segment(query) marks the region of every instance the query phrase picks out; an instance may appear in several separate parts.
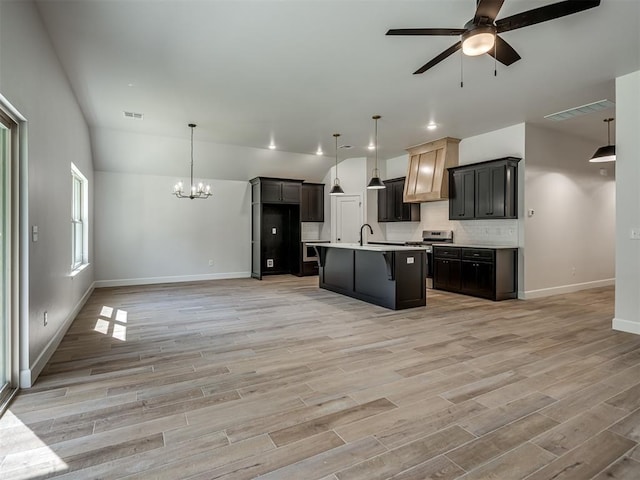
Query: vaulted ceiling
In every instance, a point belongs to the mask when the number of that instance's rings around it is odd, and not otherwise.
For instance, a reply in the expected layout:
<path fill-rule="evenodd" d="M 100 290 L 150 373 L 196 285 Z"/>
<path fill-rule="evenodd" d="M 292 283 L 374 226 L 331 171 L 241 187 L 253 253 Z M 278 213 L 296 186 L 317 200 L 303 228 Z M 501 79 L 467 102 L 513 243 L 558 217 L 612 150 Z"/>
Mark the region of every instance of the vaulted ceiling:
<path fill-rule="evenodd" d="M 494 61 L 487 55 L 463 58 L 464 89 L 460 87 L 461 54 L 455 54 L 420 76 L 411 73 L 456 41 L 454 37 L 385 37 L 388 28 L 431 27 L 461 28 L 474 14 L 475 0 L 197 0 L 40 0 L 37 7 L 95 138 L 95 167 L 99 170 L 131 170 L 132 159 L 108 150 L 110 133 L 136 138 L 131 144 L 154 138 L 188 139 L 190 122 L 197 122 L 196 141 L 266 149 L 271 141 L 277 146 L 272 161 L 293 161 L 285 152 L 313 155 L 320 146 L 327 157 L 321 160 L 324 169 L 332 162 L 334 132 L 342 132 L 341 143 L 353 145 L 346 157 L 366 156 L 373 133 L 372 114 L 383 115 L 379 123 L 379 158 L 400 156 L 406 147 L 445 136 L 464 138 L 521 122 L 531 122 L 604 142 L 607 134 L 602 119 L 614 112 L 610 110 L 557 123 L 543 119 L 545 115 L 602 99 L 615 100 L 615 77 L 640 69 L 640 3 L 636 0 L 603 0 L 599 8 L 502 34 L 523 58 L 507 68 L 499 64 L 494 78 Z M 156 147 L 155 158 L 138 169 L 145 173 L 172 174 L 171 157 Z M 506 0 L 498 18 L 555 2 L 537 0 Z M 123 111 L 143 113 L 143 121 L 124 117 Z M 430 121 L 439 125 L 433 132 L 425 128 Z M 243 177 L 230 171 L 218 177 Z"/>

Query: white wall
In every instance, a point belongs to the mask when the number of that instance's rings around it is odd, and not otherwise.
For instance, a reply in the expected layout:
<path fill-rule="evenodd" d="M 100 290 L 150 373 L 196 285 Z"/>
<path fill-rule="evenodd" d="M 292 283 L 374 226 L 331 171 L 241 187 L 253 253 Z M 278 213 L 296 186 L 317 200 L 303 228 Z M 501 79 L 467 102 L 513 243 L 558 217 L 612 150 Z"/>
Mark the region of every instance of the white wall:
<path fill-rule="evenodd" d="M 93 196 L 94 179 L 88 128 L 64 73 L 53 50 L 34 4 L 25 2 L 0 2 L 0 93 L 27 119 L 28 197 L 28 224 L 39 226 L 39 242 L 29 244 L 29 304 L 28 321 L 21 322 L 20 380 L 23 387 L 29 387 L 58 344 L 91 289 L 94 272 L 93 264 L 75 277 L 70 276 L 71 254 L 71 180 L 70 171 L 72 161 L 88 179 L 90 196 L 89 201 L 89 261 L 93 263 Z M 48 311 L 48 325 L 44 327 L 43 316 Z"/>
<path fill-rule="evenodd" d="M 249 277 L 251 268 L 251 197 L 250 184 L 244 181 L 204 180 L 212 185 L 213 196 L 205 200 L 179 199 L 172 195 L 173 177 L 101 172 L 96 172 L 95 203 L 100 214 L 96 222 L 96 286 L 140 284 L 208 279 Z"/>
<path fill-rule="evenodd" d="M 599 286 L 613 284 L 614 279 L 615 213 L 615 164 L 591 163 L 587 161 L 600 145 L 583 139 L 528 124 L 526 128 L 526 186 L 525 195 L 526 209 L 534 209 L 534 216 L 525 215 L 525 294 L 527 298 L 572 291 Z M 607 176 L 599 174 L 602 168 Z"/>
<path fill-rule="evenodd" d="M 194 128 L 194 166 L 195 174 L 207 178 L 246 181 L 258 176 L 263 176 L 305 180 L 309 182 L 320 182 L 333 163 L 329 157 L 239 146 L 220 144 L 200 140 L 199 127 Z M 189 173 L 190 132 L 186 125 L 176 125 L 176 137 L 162 136 L 100 128 L 92 129 L 91 133 L 96 171 L 117 171 L 125 173 L 174 176 L 183 176 Z M 123 164 L 127 170 L 123 171 Z"/>
<path fill-rule="evenodd" d="M 613 321 L 613 329 L 640 334 L 640 240 L 631 240 L 631 229 L 640 230 L 640 71 L 616 78 L 616 123 L 617 183 L 616 200 L 617 204 L 616 215 L 616 260 L 615 317 Z"/>

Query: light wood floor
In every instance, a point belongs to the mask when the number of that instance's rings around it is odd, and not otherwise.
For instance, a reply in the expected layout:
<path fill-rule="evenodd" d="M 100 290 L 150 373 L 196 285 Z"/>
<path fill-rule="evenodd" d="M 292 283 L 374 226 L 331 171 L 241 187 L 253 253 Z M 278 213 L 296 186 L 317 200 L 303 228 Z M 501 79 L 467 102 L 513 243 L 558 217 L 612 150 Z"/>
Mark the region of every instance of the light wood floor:
<path fill-rule="evenodd" d="M 72 326 L 33 389 L 21 392 L 0 422 L 0 479 L 66 478 L 215 479 L 376 480 L 469 479 L 530 480 L 640 479 L 640 337 L 612 331 L 613 289 L 607 288 L 536 300 L 497 303 L 429 290 L 427 307 L 394 312 L 316 288 L 318 279 L 283 276 L 256 280 L 236 280 L 96 290 Z"/>

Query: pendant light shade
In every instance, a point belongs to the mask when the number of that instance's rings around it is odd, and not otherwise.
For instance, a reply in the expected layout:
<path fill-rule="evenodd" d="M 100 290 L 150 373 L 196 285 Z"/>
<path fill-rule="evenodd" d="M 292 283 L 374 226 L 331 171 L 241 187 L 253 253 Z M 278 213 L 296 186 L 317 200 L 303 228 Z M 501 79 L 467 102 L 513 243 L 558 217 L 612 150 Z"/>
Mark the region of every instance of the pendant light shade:
<path fill-rule="evenodd" d="M 367 186 L 367 189 L 382 189 L 386 188 L 385 184 L 381 181 L 379 173 L 378 164 L 378 134 L 377 123 L 381 116 L 379 115 L 375 115 L 371 118 L 374 119 L 375 129 L 375 142 L 374 146 L 375 154 L 375 167 L 372 173 L 372 177 L 370 181 Z"/>
<path fill-rule="evenodd" d="M 603 121 L 607 123 L 608 137 L 608 144 L 597 149 L 589 161 L 593 163 L 606 162 L 616 161 L 616 154 L 615 145 L 612 145 L 610 139 L 610 122 L 614 120 L 613 118 L 608 118 Z"/>
<path fill-rule="evenodd" d="M 204 185 L 201 181 L 197 185 L 194 183 L 193 168 L 194 163 L 193 160 L 193 130 L 197 125 L 192 123 L 188 125 L 191 130 L 191 148 L 190 171 L 190 183 L 189 190 L 185 193 L 183 182 L 179 180 L 174 186 L 173 193 L 177 198 L 200 199 L 206 199 L 212 195 L 210 184 Z"/>
<path fill-rule="evenodd" d="M 336 176 L 332 187 L 329 193 L 331 195 L 340 195 L 344 194 L 344 191 L 340 185 L 340 181 L 338 177 L 338 137 L 341 135 L 338 133 L 333 134 L 335 141 L 335 166 Z"/>

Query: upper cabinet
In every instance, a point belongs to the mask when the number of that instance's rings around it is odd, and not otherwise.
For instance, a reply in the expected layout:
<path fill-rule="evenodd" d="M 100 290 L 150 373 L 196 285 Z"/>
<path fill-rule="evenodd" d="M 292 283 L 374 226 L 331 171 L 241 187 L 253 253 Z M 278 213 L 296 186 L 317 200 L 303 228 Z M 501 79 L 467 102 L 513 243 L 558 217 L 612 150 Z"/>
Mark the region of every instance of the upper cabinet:
<path fill-rule="evenodd" d="M 450 220 L 478 219 L 516 219 L 518 214 L 517 203 L 517 166 L 520 159 L 511 156 L 499 159 L 480 163 L 461 166 L 449 169 L 450 187 L 449 214 Z"/>
<path fill-rule="evenodd" d="M 450 194 L 449 205 L 449 218 L 452 220 L 475 219 L 475 173 L 474 169 L 466 168 L 465 169 L 455 170 L 449 174 L 450 178 L 450 186 L 449 190 Z"/>
<path fill-rule="evenodd" d="M 405 177 L 398 178 L 384 181 L 386 188 L 378 190 L 378 222 L 395 222 L 420 221 L 420 205 L 415 203 L 405 203 L 403 200 L 403 194 L 405 186 Z"/>
<path fill-rule="evenodd" d="M 438 140 L 413 147 L 407 150 L 409 154 L 409 166 L 403 193 L 404 202 L 416 203 L 442 200 L 449 198 L 449 177 L 447 173 L 447 169 L 458 165 L 458 149 L 459 139 L 447 137 Z"/>
<path fill-rule="evenodd" d="M 310 183 L 303 183 L 301 189 L 300 218 L 302 222 L 324 222 L 324 184 Z"/>
<path fill-rule="evenodd" d="M 301 180 L 291 180 L 262 177 L 258 177 L 251 180 L 252 184 L 256 190 L 254 197 L 261 203 L 273 203 L 300 204 L 301 200 Z"/>

